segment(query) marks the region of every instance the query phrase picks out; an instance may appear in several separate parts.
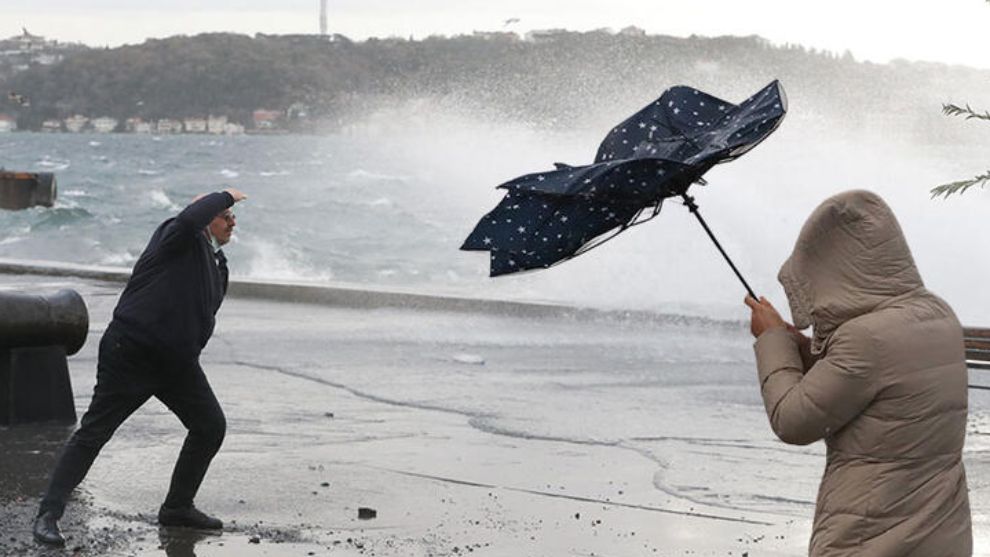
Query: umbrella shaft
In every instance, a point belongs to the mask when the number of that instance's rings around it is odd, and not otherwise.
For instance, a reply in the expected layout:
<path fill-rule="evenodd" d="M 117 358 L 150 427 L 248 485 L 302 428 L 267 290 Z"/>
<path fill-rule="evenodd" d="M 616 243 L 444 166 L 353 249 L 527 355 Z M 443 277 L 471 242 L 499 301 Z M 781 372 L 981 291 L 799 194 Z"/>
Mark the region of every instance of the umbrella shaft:
<path fill-rule="evenodd" d="M 685 204 L 691 213 L 695 215 L 698 220 L 717 248 L 745 288 L 750 296 L 755 299 L 759 299 L 750 287 L 721 245 L 712 232 L 698 210 L 698 206 L 694 201 L 693 197 L 682 194 Z"/>

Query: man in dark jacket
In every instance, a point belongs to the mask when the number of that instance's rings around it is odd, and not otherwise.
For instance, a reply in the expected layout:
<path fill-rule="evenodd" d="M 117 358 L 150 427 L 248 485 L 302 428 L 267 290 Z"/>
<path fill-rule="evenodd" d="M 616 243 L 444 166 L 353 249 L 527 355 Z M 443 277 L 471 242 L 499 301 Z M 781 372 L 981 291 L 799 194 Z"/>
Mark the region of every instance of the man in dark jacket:
<path fill-rule="evenodd" d="M 92 401 L 79 427 L 68 442 L 54 470 L 32 531 L 37 542 L 60 545 L 65 543 L 58 525 L 70 493 L 82 481 L 103 445 L 108 441 L 119 425 L 154 395 L 181 419 L 188 432 L 172 476 L 169 492 L 158 513 L 159 524 L 221 530 L 222 522 L 196 509 L 192 503 L 211 461 L 223 441 L 227 422 L 197 358 L 212 334 L 216 315 L 227 289 L 228 272 L 221 246 L 229 242 L 236 221 L 230 207 L 246 197 L 233 188 L 199 197 L 175 217 L 159 225 L 136 265 L 100 343 L 96 385 Z"/>

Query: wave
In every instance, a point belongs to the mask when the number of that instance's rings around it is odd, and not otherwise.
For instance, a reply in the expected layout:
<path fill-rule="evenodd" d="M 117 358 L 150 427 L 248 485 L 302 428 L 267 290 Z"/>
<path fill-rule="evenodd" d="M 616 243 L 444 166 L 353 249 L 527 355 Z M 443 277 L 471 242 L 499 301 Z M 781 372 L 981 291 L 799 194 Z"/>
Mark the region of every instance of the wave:
<path fill-rule="evenodd" d="M 373 181 L 393 181 L 404 182 L 408 180 L 409 177 L 372 172 L 362 169 L 357 169 L 350 172 L 346 175 L 347 178 L 352 180 Z"/>
<path fill-rule="evenodd" d="M 385 207 L 387 208 L 395 206 L 395 202 L 388 198 L 379 198 L 369 202 L 367 202 L 367 205 L 373 207 Z"/>
<path fill-rule="evenodd" d="M 327 264 L 320 269 L 306 261 L 302 255 L 273 243 L 259 240 L 251 243 L 254 253 L 250 260 L 250 265 L 247 275 L 253 278 L 278 280 L 329 281 L 333 279 L 334 274 Z"/>
<path fill-rule="evenodd" d="M 149 194 L 152 202 L 158 207 L 172 211 L 176 211 L 181 210 L 181 207 L 173 202 L 164 191 L 156 189 L 150 191 Z"/>
<path fill-rule="evenodd" d="M 53 170 L 65 170 L 71 166 L 71 161 L 60 159 L 54 159 L 46 155 L 40 160 L 35 163 L 36 166 L 46 169 Z"/>
<path fill-rule="evenodd" d="M 101 258 L 99 265 L 115 267 L 127 267 L 132 265 L 135 261 L 134 257 L 129 253 L 112 253 L 114 254 L 109 254 Z"/>
<path fill-rule="evenodd" d="M 240 173 L 234 170 L 223 168 L 219 173 L 226 178 L 236 178 L 240 176 Z"/>
<path fill-rule="evenodd" d="M 83 208 L 74 206 L 70 207 L 66 206 L 40 210 L 38 213 L 39 219 L 31 226 L 34 230 L 58 228 L 94 218 L 93 214 Z"/>

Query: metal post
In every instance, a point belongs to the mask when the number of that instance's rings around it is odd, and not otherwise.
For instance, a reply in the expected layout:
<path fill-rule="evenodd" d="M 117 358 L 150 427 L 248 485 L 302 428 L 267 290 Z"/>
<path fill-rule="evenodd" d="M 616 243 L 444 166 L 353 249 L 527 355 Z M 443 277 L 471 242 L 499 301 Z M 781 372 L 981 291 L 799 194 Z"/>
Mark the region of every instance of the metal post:
<path fill-rule="evenodd" d="M 698 211 L 698 207 L 694 200 L 694 198 L 685 194 L 681 194 L 685 204 L 693 215 L 694 214 L 717 248 L 745 288 L 750 296 L 757 300 L 759 299 L 750 287 L 718 241 Z"/>

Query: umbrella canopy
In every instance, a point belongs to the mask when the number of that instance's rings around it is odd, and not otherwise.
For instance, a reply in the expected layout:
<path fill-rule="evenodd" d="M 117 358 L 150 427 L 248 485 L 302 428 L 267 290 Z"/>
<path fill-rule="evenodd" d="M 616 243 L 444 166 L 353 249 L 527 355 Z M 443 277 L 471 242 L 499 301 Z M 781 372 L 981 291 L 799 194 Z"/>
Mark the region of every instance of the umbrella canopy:
<path fill-rule="evenodd" d="M 786 112 L 786 99 L 779 81 L 774 81 L 737 106 L 690 87 L 678 86 L 666 90 L 659 98 L 611 130 L 598 149 L 594 164 L 575 167 L 558 163 L 555 170 L 524 175 L 498 186 L 508 191 L 498 206 L 481 219 L 460 249 L 491 252 L 490 276 L 497 276 L 530 269 L 545 268 L 585 252 L 626 229 L 657 215 L 664 198 L 681 195 L 694 212 L 696 207 L 686 193 L 691 183 L 698 182 L 713 165 L 733 159 L 753 148 L 777 128 Z"/>

